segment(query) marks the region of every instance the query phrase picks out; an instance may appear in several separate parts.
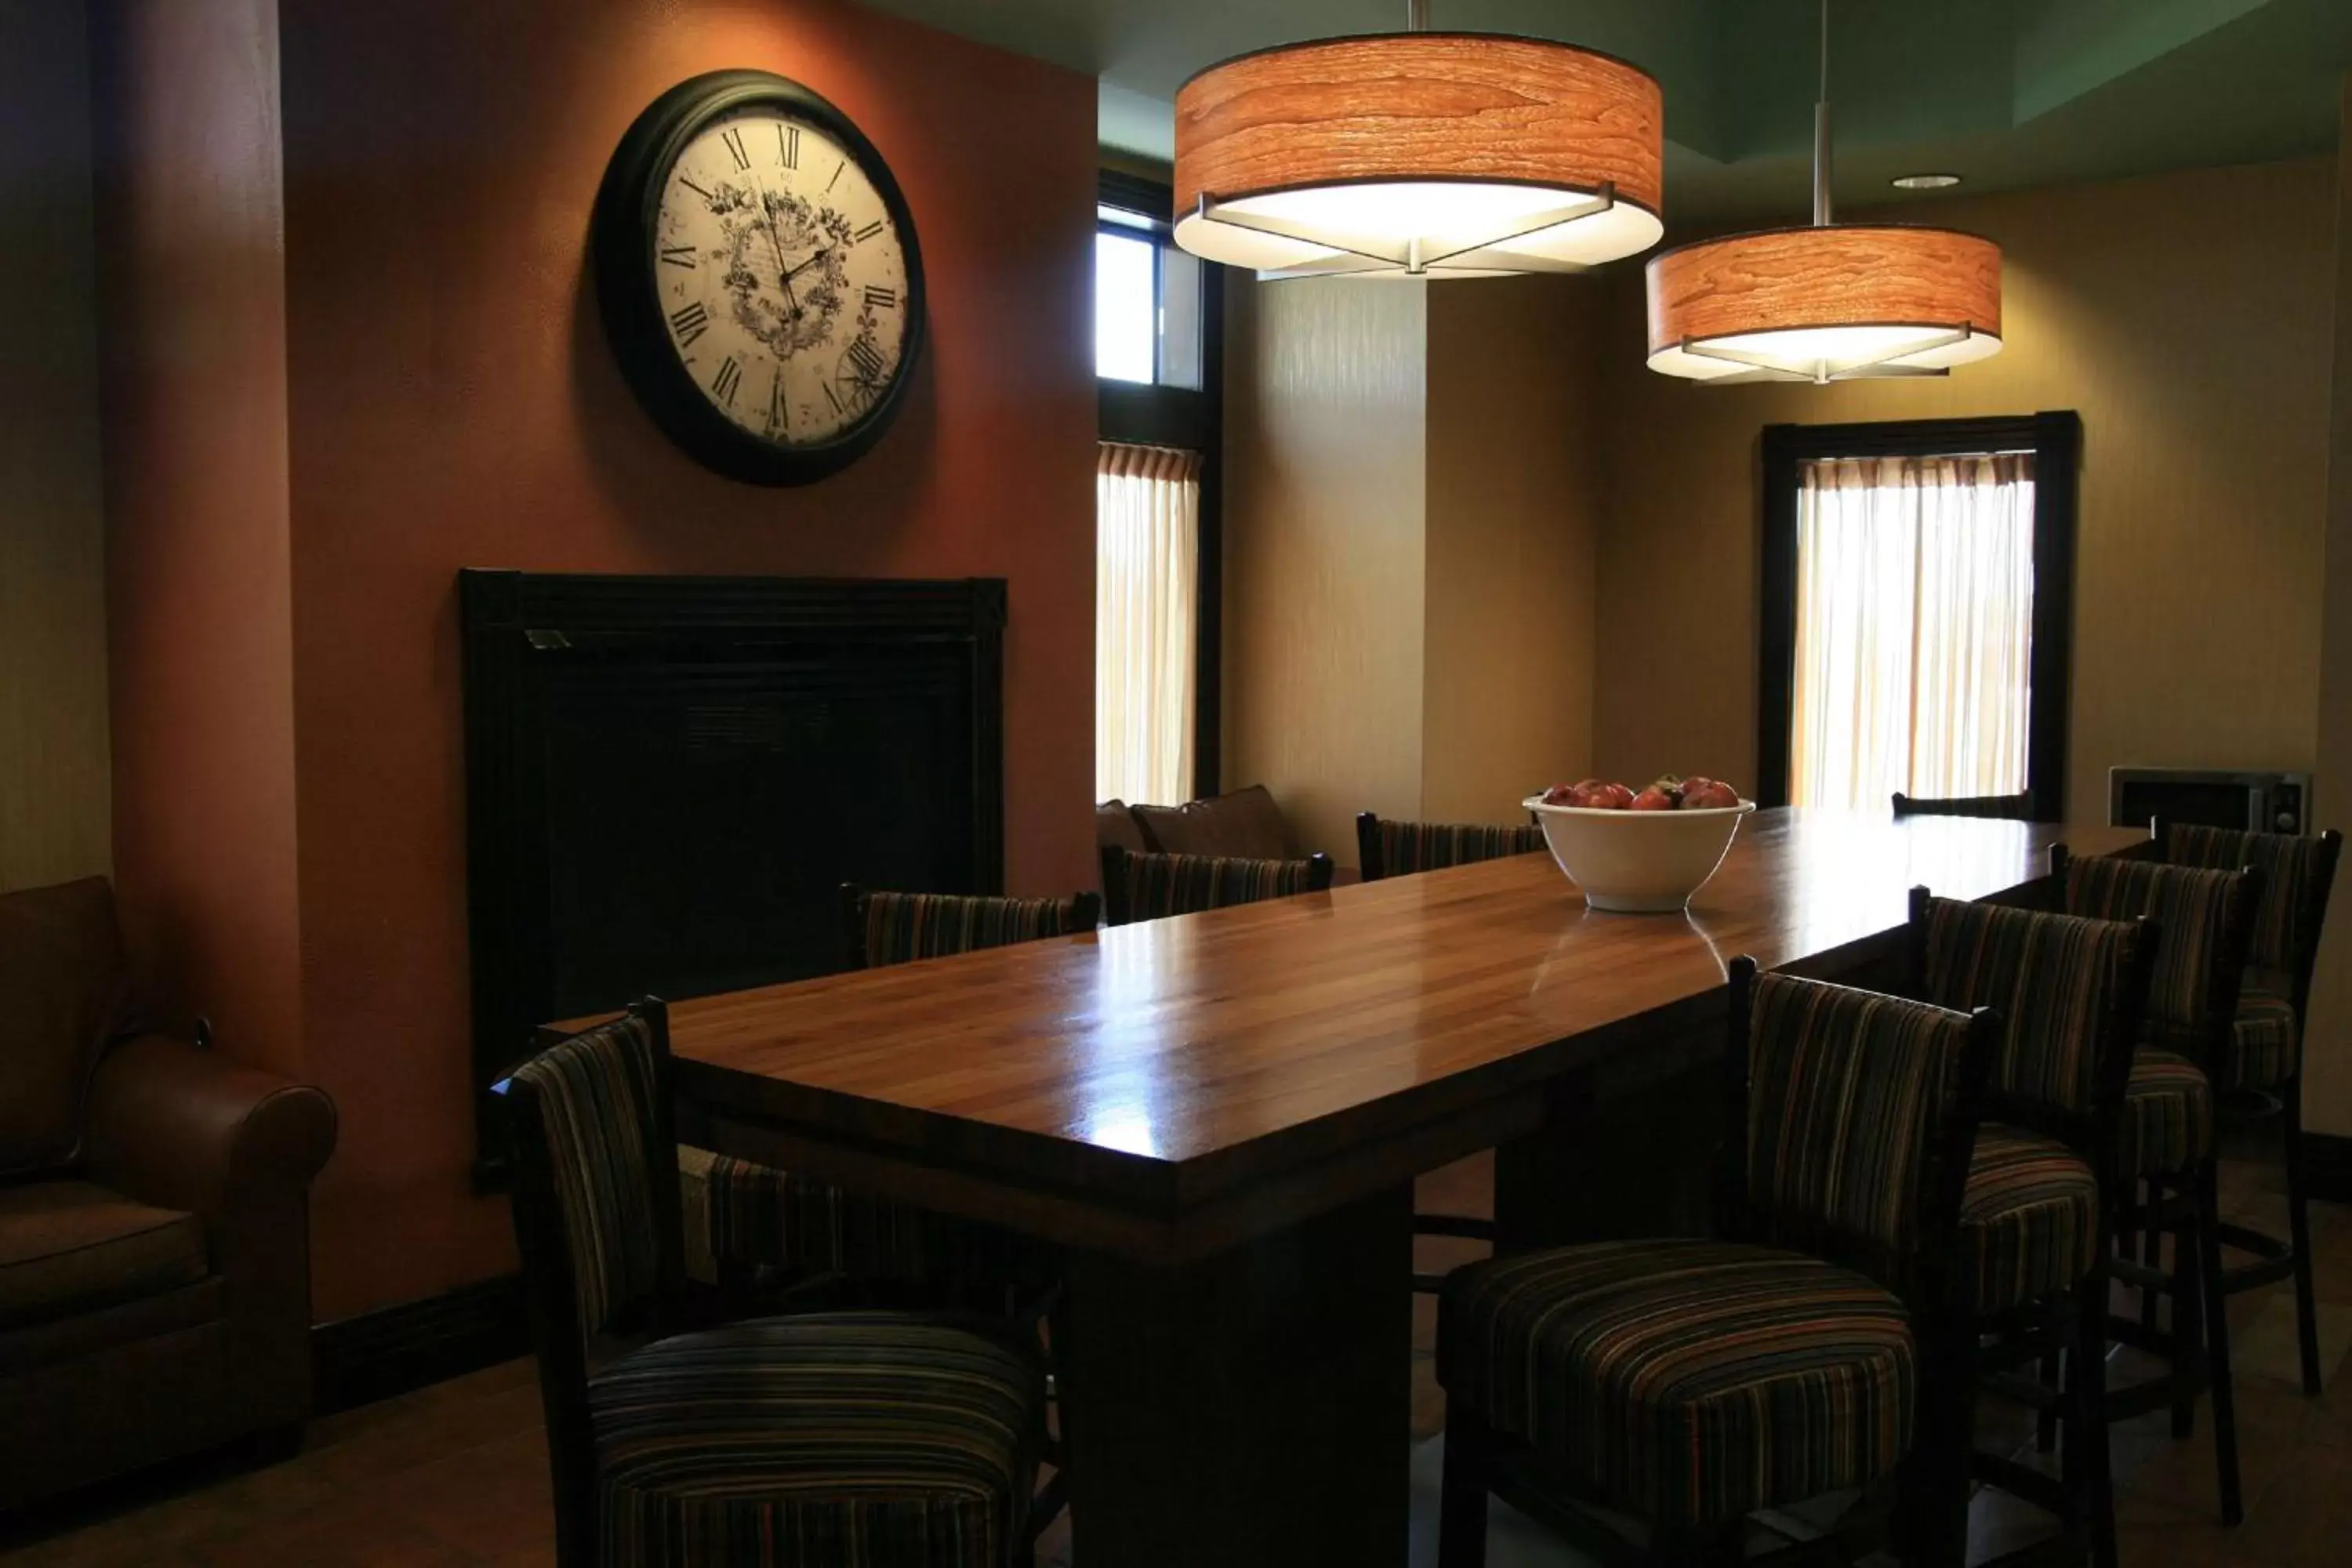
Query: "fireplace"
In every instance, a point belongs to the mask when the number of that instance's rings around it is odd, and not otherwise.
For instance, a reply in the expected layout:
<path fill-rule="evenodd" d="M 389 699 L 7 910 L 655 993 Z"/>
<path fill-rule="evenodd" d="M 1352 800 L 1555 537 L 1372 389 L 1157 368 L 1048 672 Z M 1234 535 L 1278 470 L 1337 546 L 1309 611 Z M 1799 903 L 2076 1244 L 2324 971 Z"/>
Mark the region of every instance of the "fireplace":
<path fill-rule="evenodd" d="M 479 1170 L 494 1182 L 505 1151 L 484 1091 L 529 1049 L 534 1026 L 653 994 L 676 999 L 832 973 L 844 962 L 840 884 L 954 892 L 1002 890 L 1002 580 L 897 582 L 566 575 L 470 569 L 461 573 L 474 1052 Z"/>

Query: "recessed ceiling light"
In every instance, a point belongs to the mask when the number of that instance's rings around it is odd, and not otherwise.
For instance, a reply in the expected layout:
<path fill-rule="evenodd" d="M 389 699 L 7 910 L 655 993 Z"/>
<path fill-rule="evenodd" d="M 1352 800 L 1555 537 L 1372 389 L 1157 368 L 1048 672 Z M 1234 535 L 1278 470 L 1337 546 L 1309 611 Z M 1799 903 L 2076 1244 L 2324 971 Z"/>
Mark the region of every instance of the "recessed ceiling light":
<path fill-rule="evenodd" d="M 1961 176 L 1948 173 L 1927 173 L 1898 176 L 1890 183 L 1896 188 L 1910 190 L 1921 190 L 1948 188 L 1961 184 Z"/>

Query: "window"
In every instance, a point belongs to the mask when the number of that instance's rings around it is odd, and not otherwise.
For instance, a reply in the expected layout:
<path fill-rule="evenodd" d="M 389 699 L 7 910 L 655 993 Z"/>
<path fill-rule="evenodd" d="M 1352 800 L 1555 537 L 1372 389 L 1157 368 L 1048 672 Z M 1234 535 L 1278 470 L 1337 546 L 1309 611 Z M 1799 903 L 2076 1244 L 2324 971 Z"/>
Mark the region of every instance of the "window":
<path fill-rule="evenodd" d="M 1102 379 L 1198 390 L 1202 386 L 1201 262 L 1166 238 L 1164 224 L 1142 212 L 1107 204 L 1098 205 L 1095 271 L 1097 370 Z"/>
<path fill-rule="evenodd" d="M 1219 784 L 1220 512 L 1222 272 L 1172 246 L 1167 216 L 1173 198 L 1168 187 L 1106 170 L 1099 182 L 1095 263 L 1100 451 L 1097 471 L 1097 798 L 1168 805 L 1215 792 Z"/>
<path fill-rule="evenodd" d="M 2012 795 L 2026 789 L 2026 734 L 2031 698 L 2033 491 L 2032 453 L 1809 459 L 1801 468 L 1790 787 L 1791 804 L 1866 810 L 1898 791 L 1927 797 Z"/>
<path fill-rule="evenodd" d="M 1759 792 L 1765 803 L 1882 812 L 1895 791 L 1924 797 L 2032 794 L 2038 817 L 2063 817 L 2078 423 L 2071 413 L 2026 418 L 1777 427 L 1765 431 L 1766 504 L 1759 664 Z"/>
<path fill-rule="evenodd" d="M 1096 799 L 1174 805 L 1191 797 L 1193 788 L 1199 621 L 1196 604 L 1201 489 L 1199 456 L 1187 450 L 1104 442 L 1099 447 L 1097 475 L 1097 547 Z"/>

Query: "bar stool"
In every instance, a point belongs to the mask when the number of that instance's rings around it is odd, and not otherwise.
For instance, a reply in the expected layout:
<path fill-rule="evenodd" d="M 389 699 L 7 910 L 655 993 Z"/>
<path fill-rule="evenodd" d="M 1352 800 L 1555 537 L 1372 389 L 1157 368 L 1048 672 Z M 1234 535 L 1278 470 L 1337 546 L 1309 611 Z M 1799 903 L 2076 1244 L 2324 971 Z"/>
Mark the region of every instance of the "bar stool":
<path fill-rule="evenodd" d="M 999 1287 L 1013 1250 L 1008 1239 L 974 1226 L 941 1221 L 915 1207 L 764 1163 L 681 1144 L 679 1154 L 690 1232 L 724 1288 L 740 1298 L 762 1271 L 794 1279 L 844 1279 L 890 1292 L 921 1291 L 967 1279 Z M 854 971 L 1094 931 L 1100 921 L 1101 899 L 1092 891 L 1054 900 L 874 891 L 849 883 L 841 889 L 845 966 Z"/>
<path fill-rule="evenodd" d="M 1360 872 L 1366 881 L 1546 850 L 1547 841 L 1540 826 L 1526 824 L 1506 826 L 1429 823 L 1384 819 L 1366 811 L 1356 817 Z"/>
<path fill-rule="evenodd" d="M 2260 892 L 2260 873 L 2182 868 L 2106 857 L 2075 859 L 2060 845 L 2053 850 L 2053 873 L 2067 913 L 2104 920 L 2147 919 L 2158 931 L 2147 1005 L 2118 1124 L 2116 1173 L 2143 1186 L 2146 1197 L 2126 1218 L 2126 1238 L 2137 1230 L 2145 1243 L 2137 1260 L 2123 1245 L 2109 1266 L 2116 1278 L 2143 1291 L 2139 1320 L 2109 1314 L 2109 1337 L 2166 1359 L 2167 1374 L 2107 1394 L 2111 1420 L 2169 1406 L 2175 1438 L 2192 1436 L 2199 1390 L 2210 1393 L 2222 1521 L 2233 1526 L 2243 1518 L 2227 1322 L 2222 1296 L 2211 1067 L 2224 1058 Z M 2156 1308 L 2159 1295 L 2171 1301 L 2171 1322 L 2159 1331 Z M 2173 1266 L 2162 1267 L 2160 1236 L 2174 1236 Z"/>
<path fill-rule="evenodd" d="M 1299 861 L 1137 852 L 1110 846 L 1100 850 L 1105 909 L 1109 925 L 1117 925 L 1324 890 L 1331 886 L 1335 867 L 1328 855 L 1318 853 Z"/>
<path fill-rule="evenodd" d="M 2254 921 L 2249 963 L 2218 1082 L 2217 1111 L 2226 1120 L 2276 1129 L 2288 1186 L 2289 1237 L 2285 1240 L 2230 1222 L 2220 1226 L 2222 1245 L 2255 1255 L 2256 1262 L 2223 1271 L 2224 1295 L 2261 1288 L 2292 1276 L 2295 1285 L 2301 1384 L 2307 1396 L 2321 1394 L 2323 1378 L 2316 1329 L 2301 1122 L 2302 1042 L 2307 1037 L 2306 1005 L 2343 836 L 2332 829 L 2312 837 L 2158 823 L 2156 835 L 2161 856 L 2169 864 L 2229 869 L 2250 865 L 2262 872 L 2262 895 Z"/>
<path fill-rule="evenodd" d="M 1366 811 L 1356 818 L 1361 877 L 1367 881 L 1546 850 L 1547 841 L 1540 826 L 1526 824 L 1511 826 L 1443 824 L 1384 819 Z M 1412 1234 L 1494 1242 L 1498 1236 L 1493 1220 L 1480 1216 L 1416 1211 L 1412 1217 Z M 1414 1272 L 1413 1289 L 1423 1294 L 1435 1294 L 1443 1285 L 1444 1275 Z"/>
<path fill-rule="evenodd" d="M 2118 923 L 1933 898 L 1917 887 L 1911 902 L 1912 974 L 1918 999 L 1947 1008 L 1994 1007 L 2004 1020 L 1960 1212 L 1961 1253 L 1968 1319 L 1954 1327 L 1962 1343 L 1974 1349 L 1979 1379 L 2042 1412 L 2045 1425 L 2063 1415 L 2066 1448 L 2060 1479 L 1973 1447 L 1973 1400 L 1958 1409 L 1974 1474 L 2059 1514 L 2095 1568 L 2112 1568 L 2116 1553 L 2105 1405 L 2106 1256 L 2123 1226 L 2128 1184 L 2114 1175 L 2118 1121 L 2153 966 L 2157 934 L 2143 921 Z M 2053 1373 L 2063 1357 L 2061 1391 L 2013 1373 L 2037 1363 Z M 1954 1563 L 1965 1547 L 1964 1528 L 1942 1553 Z"/>
<path fill-rule="evenodd" d="M 2033 800 L 2030 792 L 2000 795 L 1950 797 L 1914 797 L 1898 791 L 1892 795 L 1893 815 L 1898 819 L 1914 816 L 1939 816 L 2023 821 L 2033 821 Z"/>
<path fill-rule="evenodd" d="M 1484 1563 L 1489 1492 L 1572 1521 L 1580 1504 L 1633 1513 L 1647 1522 L 1654 1560 L 1738 1561 L 1750 1513 L 1848 1489 L 1878 1488 L 1894 1477 L 1918 1431 L 1948 1434 L 1945 1410 L 1965 1393 L 1966 1365 L 1922 1352 L 1950 1342 L 1935 1326 L 1948 1310 L 1962 1188 L 1999 1022 L 1831 984 L 1757 973 L 1745 957 L 1731 964 L 1727 1137 L 1719 1172 L 1718 1239 L 1598 1243 L 1499 1258 L 1455 1270 L 1441 1294 L 1437 1371 L 1448 1397 L 1440 1568 L 1477 1568 Z"/>
<path fill-rule="evenodd" d="M 684 1568 L 766 1561 L 778 1542 L 843 1568 L 884 1568 L 915 1561 L 940 1568 L 1013 1568 L 1032 1555 L 1031 1495 L 1044 1430 L 1043 1373 L 1022 1345 L 942 1321 L 877 1311 L 764 1319 L 684 1333 L 684 1259 L 671 1129 L 666 1010 L 648 999 L 617 1020 L 551 1045 L 493 1089 L 507 1110 L 517 1158 L 513 1213 L 528 1289 L 555 1496 L 558 1562 L 565 1568 Z"/>

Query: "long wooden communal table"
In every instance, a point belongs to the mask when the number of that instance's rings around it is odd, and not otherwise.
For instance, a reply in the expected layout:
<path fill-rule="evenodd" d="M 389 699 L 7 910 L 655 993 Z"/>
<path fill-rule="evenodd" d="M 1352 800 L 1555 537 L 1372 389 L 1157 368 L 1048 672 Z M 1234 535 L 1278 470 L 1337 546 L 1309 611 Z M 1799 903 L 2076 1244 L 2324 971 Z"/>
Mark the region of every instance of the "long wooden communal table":
<path fill-rule="evenodd" d="M 2062 839 L 2081 855 L 2126 850 L 2144 832 L 1924 817 L 1897 822 L 1780 811 L 1758 814 L 1686 917 L 1593 913 L 1546 856 L 1529 856 L 1060 940 L 682 1003 L 671 1011 L 683 1132 L 697 1142 L 1041 1237 L 1068 1249 L 1062 1363 L 1076 1551 L 1083 1562 L 1122 1568 L 1402 1564 L 1407 1538 L 1411 1184 L 1416 1173 L 1498 1145 L 1498 1217 L 1513 1241 L 1618 1234 L 1693 1222 L 1690 1173 L 1714 1132 L 1727 960 L 1748 952 L 1766 967 L 1844 979 L 1885 975 L 1915 882 L 1966 899 L 2021 897 Z"/>

